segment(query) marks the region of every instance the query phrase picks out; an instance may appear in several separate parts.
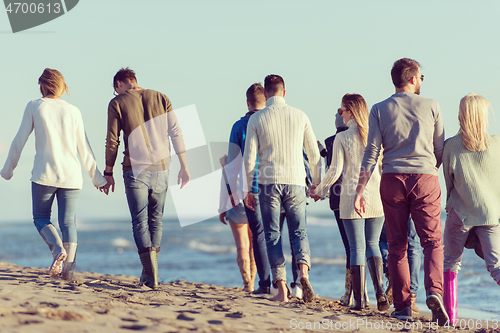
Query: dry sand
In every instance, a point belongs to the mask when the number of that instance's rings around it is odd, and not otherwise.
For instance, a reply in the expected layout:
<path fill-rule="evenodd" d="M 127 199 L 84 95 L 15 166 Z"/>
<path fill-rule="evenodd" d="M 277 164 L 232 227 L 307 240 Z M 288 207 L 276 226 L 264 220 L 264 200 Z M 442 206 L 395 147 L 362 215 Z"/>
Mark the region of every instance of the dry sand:
<path fill-rule="evenodd" d="M 414 316 L 414 322 L 402 322 L 388 317 L 393 308 L 384 314 L 374 310 L 352 311 L 336 302 L 318 297 L 306 304 L 297 298 L 283 304 L 271 301 L 266 296 L 256 296 L 243 292 L 242 288 L 231 288 L 183 281 L 161 284 L 159 289 L 154 291 L 146 287 L 138 287 L 138 277 L 77 272 L 73 282 L 49 278 L 47 269 L 29 267 L 25 268 L 12 264 L 0 263 L 0 332 L 107 332 L 226 332 L 378 332 L 449 332 L 455 329 L 437 328 L 435 324 L 430 323 L 428 315 Z M 460 332 L 477 331 L 484 333 L 492 331 L 471 329 Z"/>

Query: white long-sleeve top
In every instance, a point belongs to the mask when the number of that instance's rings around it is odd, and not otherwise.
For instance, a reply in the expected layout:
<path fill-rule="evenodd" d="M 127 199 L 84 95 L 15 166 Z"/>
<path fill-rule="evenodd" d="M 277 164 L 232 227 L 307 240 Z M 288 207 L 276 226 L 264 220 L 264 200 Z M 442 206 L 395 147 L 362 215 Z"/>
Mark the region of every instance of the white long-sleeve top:
<path fill-rule="evenodd" d="M 243 158 L 246 172 L 248 188 L 250 188 L 254 178 L 257 156 L 259 156 L 258 171 L 258 184 L 282 184 L 306 186 L 305 180 L 306 176 L 303 153 L 304 148 L 309 161 L 313 183 L 319 183 L 320 177 L 321 161 L 316 139 L 307 115 L 302 111 L 287 105 L 283 97 L 273 96 L 266 101 L 266 107 L 251 116 L 247 128 L 244 154 Z"/>
<path fill-rule="evenodd" d="M 97 167 L 94 155 L 86 137 L 82 118 L 79 109 L 63 100 L 47 98 L 42 98 L 28 103 L 18 132 L 12 143 L 6 162 L 0 173 L 3 178 L 9 179 L 13 176 L 13 172 L 17 165 L 23 149 L 30 134 L 34 131 L 36 151 L 31 181 L 43 185 L 61 188 L 81 189 L 83 181 L 80 162 L 78 158 L 79 154 L 84 168 L 92 179 L 93 184 L 98 187 L 103 186 L 107 183 Z"/>
<path fill-rule="evenodd" d="M 331 164 L 323 180 L 315 190 L 316 195 L 323 197 L 327 194 L 329 189 L 342 173 L 342 181 L 340 195 L 340 217 L 343 219 L 360 219 L 359 215 L 354 211 L 354 203 L 361 165 L 365 148 L 362 143 L 357 123 L 353 118 L 346 123 L 349 128 L 345 131 L 338 133 L 333 143 L 332 156 Z M 366 210 L 362 218 L 370 218 L 379 217 L 384 215 L 380 194 L 380 187 L 381 173 L 380 164 L 378 163 L 374 170 L 372 175 L 365 188 L 363 196 L 366 201 Z"/>

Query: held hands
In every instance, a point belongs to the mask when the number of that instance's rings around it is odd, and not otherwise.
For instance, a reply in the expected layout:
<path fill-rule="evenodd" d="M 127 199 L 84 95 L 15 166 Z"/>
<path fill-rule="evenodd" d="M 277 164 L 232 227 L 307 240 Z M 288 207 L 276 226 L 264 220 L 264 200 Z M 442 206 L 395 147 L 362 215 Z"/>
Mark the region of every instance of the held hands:
<path fill-rule="evenodd" d="M 318 186 L 318 184 L 313 184 L 310 189 L 309 189 L 307 194 L 312 198 L 316 201 L 315 202 L 321 199 L 321 197 L 315 193 L 315 190 Z"/>
<path fill-rule="evenodd" d="M 362 194 L 356 194 L 356 195 L 354 203 L 354 208 L 357 214 L 361 217 L 362 217 L 362 212 L 364 215 L 365 211 L 365 205 L 366 203 L 364 198 Z"/>
<path fill-rule="evenodd" d="M 97 188 L 102 192 L 104 192 L 107 196 L 109 193 L 109 189 L 111 186 L 111 191 L 114 192 L 114 191 L 115 184 L 113 176 L 104 176 L 107 182 L 107 184 L 101 187 L 95 187 Z"/>
<path fill-rule="evenodd" d="M 257 202 L 255 198 L 253 193 L 249 192 L 248 192 L 246 196 L 245 195 L 244 203 L 247 208 L 253 211 L 255 211 L 255 206 L 257 206 Z"/>

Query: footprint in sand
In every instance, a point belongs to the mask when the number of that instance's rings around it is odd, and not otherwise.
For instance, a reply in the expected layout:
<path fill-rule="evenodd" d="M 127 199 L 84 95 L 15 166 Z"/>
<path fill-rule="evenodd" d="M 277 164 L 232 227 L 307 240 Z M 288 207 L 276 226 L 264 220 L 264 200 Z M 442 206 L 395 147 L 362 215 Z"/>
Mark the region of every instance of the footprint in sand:
<path fill-rule="evenodd" d="M 177 318 L 178 320 L 193 321 L 196 319 L 192 317 L 190 317 L 188 316 L 183 313 L 182 313 L 177 316 Z"/>

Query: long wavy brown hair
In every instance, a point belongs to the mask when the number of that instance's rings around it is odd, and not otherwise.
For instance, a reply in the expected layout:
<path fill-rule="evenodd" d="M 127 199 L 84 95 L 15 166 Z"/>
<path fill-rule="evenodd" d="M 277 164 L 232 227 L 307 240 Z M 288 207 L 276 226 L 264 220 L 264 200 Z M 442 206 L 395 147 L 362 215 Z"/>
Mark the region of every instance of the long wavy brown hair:
<path fill-rule="evenodd" d="M 358 126 L 360 137 L 364 147 L 366 147 L 367 143 L 368 129 L 369 128 L 368 123 L 369 113 L 367 105 L 365 99 L 361 95 L 357 94 L 351 94 L 347 93 L 342 98 L 342 103 L 345 109 L 351 112 Z"/>

